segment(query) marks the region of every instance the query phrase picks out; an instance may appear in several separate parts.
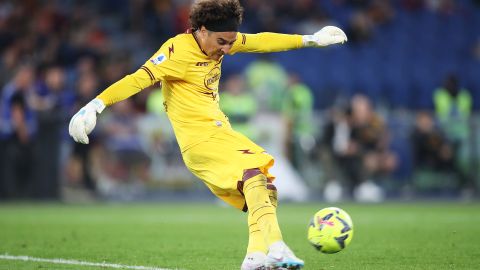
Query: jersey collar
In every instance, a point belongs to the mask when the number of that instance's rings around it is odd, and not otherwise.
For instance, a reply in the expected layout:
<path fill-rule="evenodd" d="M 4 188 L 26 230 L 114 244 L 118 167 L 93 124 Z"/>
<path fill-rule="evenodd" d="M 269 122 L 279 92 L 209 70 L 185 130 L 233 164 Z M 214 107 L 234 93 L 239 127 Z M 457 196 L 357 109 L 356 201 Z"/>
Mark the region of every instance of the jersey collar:
<path fill-rule="evenodd" d="M 205 51 L 202 50 L 204 49 L 202 49 L 196 36 L 194 31 L 192 29 L 191 34 L 193 37 L 199 48 L 204 55 L 208 56 Z"/>

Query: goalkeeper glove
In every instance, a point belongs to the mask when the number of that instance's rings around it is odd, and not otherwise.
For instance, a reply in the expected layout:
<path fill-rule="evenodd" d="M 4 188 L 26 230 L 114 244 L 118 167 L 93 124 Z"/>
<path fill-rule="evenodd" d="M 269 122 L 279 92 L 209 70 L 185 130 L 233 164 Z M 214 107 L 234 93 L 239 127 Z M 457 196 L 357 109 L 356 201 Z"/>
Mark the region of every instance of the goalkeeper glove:
<path fill-rule="evenodd" d="M 92 131 L 96 125 L 97 113 L 100 114 L 104 109 L 106 107 L 102 100 L 95 98 L 78 111 L 72 118 L 69 125 L 69 133 L 76 143 L 88 144 L 89 140 L 88 136 Z"/>
<path fill-rule="evenodd" d="M 322 47 L 334 44 L 341 43 L 342 44 L 348 40 L 346 35 L 340 28 L 333 26 L 325 26 L 320 30 L 312 35 L 303 35 L 303 45 L 306 47 Z"/>

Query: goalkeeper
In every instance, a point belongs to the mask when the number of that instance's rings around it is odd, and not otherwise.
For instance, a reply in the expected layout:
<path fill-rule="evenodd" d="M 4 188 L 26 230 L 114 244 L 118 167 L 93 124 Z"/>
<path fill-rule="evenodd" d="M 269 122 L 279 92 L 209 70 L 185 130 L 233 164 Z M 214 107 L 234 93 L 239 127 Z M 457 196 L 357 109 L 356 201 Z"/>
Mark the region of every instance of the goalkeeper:
<path fill-rule="evenodd" d="M 290 269 L 301 269 L 305 263 L 296 257 L 283 241 L 276 214 L 277 200 L 276 188 L 273 184 L 274 177 L 268 172 L 274 161 L 273 157 L 246 137 L 232 129 L 228 119 L 220 109 L 218 89 L 224 55 L 239 53 L 260 53 L 284 51 L 306 47 L 321 47 L 347 41 L 347 37 L 341 29 L 333 26 L 326 26 L 313 35 L 292 35 L 272 33 L 246 34 L 237 32 L 242 20 L 243 9 L 237 0 L 199 0 L 192 5 L 190 13 L 191 30 L 167 40 L 153 56 L 134 73 L 126 76 L 109 87 L 72 117 L 69 127 L 69 133 L 77 143 L 89 144 L 88 135 L 95 126 L 97 116 L 108 106 L 125 99 L 158 82 L 162 82 L 165 110 L 171 122 L 186 165 L 191 172 L 203 181 L 214 194 L 229 204 L 248 213 L 249 239 L 246 256 L 240 269 L 259 269 L 284 267 Z"/>

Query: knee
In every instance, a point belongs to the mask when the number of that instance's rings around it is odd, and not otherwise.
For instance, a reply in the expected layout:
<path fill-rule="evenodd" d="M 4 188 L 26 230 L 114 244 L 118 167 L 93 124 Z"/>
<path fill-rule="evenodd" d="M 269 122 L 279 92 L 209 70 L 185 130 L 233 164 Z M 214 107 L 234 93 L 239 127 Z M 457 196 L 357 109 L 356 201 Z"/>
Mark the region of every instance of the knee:
<path fill-rule="evenodd" d="M 267 183 L 267 179 L 265 175 L 257 168 L 253 169 L 248 169 L 244 171 L 241 183 L 241 187 L 244 194 L 245 193 L 252 189 L 261 187 L 262 189 L 266 189 Z"/>
<path fill-rule="evenodd" d="M 276 208 L 278 205 L 278 193 L 275 185 L 271 183 L 267 183 L 267 189 L 270 201 L 272 205 Z"/>

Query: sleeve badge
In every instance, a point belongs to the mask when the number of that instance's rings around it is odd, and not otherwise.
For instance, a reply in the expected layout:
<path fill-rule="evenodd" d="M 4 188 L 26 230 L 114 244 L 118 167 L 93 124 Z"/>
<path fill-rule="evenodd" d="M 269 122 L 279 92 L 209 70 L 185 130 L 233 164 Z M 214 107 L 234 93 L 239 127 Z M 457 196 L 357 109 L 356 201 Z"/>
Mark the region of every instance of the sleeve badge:
<path fill-rule="evenodd" d="M 163 53 L 159 54 L 160 55 L 153 57 L 155 58 L 150 59 L 150 62 L 154 64 L 154 65 L 158 65 L 165 61 L 166 59 L 166 57 L 164 53 Z"/>

